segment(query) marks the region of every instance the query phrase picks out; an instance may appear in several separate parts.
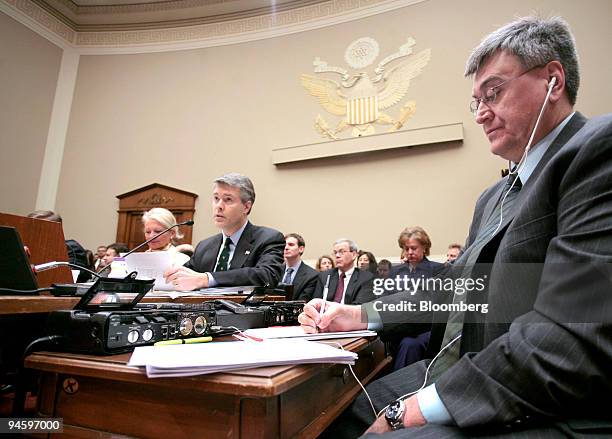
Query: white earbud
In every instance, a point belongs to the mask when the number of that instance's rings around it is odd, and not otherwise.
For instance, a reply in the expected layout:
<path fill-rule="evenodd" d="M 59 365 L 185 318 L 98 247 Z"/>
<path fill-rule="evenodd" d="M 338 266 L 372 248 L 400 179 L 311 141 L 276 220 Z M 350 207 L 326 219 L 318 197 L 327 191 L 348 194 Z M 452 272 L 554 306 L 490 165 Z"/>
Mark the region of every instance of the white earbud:
<path fill-rule="evenodd" d="M 551 90 L 554 86 L 556 83 L 556 77 L 553 76 L 549 82 L 548 87 L 549 85 L 549 90 Z"/>

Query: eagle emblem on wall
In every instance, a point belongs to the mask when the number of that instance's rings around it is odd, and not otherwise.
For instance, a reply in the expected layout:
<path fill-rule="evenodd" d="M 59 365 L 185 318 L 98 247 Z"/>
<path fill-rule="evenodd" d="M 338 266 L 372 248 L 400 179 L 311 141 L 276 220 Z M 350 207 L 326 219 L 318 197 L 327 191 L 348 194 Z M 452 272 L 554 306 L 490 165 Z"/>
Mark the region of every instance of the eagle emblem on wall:
<path fill-rule="evenodd" d="M 417 42 L 411 37 L 394 53 L 381 60 L 371 74 L 363 69 L 373 63 L 380 53 L 378 43 L 369 36 L 353 41 L 346 49 L 345 60 L 349 66 L 358 71 L 350 72 L 346 69 L 329 65 L 317 57 L 313 62 L 315 75 L 301 74 L 301 84 L 312 96 L 316 97 L 322 107 L 333 115 L 343 117 L 334 128 L 319 114 L 315 120 L 315 127 L 322 136 L 331 139 L 339 139 L 338 135 L 349 128 L 353 137 L 375 134 L 375 125 L 389 125 L 389 133 L 401 129 L 406 121 L 416 112 L 416 101 L 405 102 L 399 110 L 397 117 L 392 117 L 388 110 L 402 101 L 406 96 L 412 79 L 421 74 L 431 57 L 431 49 L 426 49 L 414 54 L 413 47 Z M 340 75 L 339 80 L 331 79 L 331 75 Z"/>

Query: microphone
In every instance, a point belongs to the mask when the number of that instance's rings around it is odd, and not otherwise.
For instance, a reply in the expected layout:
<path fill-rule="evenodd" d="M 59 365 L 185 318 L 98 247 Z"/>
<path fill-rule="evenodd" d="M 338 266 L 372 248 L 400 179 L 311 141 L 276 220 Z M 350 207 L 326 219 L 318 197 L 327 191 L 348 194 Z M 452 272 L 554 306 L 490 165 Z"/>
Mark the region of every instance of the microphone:
<path fill-rule="evenodd" d="M 171 230 L 176 227 L 183 226 L 193 226 L 194 222 L 193 220 L 188 220 L 181 223 L 178 223 L 174 225 L 167 228 L 139 245 L 125 254 L 123 257 L 126 257 L 155 239 Z"/>

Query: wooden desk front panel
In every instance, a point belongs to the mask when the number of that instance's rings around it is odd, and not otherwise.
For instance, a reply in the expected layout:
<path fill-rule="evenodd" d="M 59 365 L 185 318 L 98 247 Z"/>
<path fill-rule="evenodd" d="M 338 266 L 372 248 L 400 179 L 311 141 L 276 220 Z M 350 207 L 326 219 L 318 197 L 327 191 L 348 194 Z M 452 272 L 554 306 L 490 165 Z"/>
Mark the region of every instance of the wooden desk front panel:
<path fill-rule="evenodd" d="M 305 365 L 301 366 L 254 369 L 251 381 L 244 375 L 245 392 L 241 391 L 241 381 L 237 381 L 221 393 L 205 390 L 216 385 L 215 381 L 225 381 L 229 374 L 218 374 L 202 377 L 145 380 L 135 377 L 117 377 L 113 373 L 92 375 L 91 371 L 84 371 L 81 376 L 68 366 L 69 374 L 47 370 L 41 374 L 41 393 L 39 403 L 39 415 L 64 418 L 65 432 L 81 436 L 85 430 L 145 438 L 185 437 L 263 439 L 299 437 L 314 438 L 342 412 L 361 390 L 345 365 Z M 363 382 L 367 382 L 387 364 L 382 343 L 376 341 L 360 345 L 358 362 L 354 369 Z M 66 378 L 78 381 L 78 391 L 70 394 L 63 390 Z M 261 381 L 261 396 L 254 396 L 251 383 Z"/>

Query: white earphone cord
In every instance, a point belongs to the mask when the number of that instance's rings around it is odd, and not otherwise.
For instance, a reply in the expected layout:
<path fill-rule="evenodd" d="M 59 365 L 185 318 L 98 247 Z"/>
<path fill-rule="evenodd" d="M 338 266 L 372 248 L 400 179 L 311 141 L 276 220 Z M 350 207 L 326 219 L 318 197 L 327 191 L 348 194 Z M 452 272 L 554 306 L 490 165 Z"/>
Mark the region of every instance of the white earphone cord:
<path fill-rule="evenodd" d="M 547 94 L 540 111 L 524 153 L 518 164 L 516 169 L 513 173 L 519 174 L 523 167 L 529 150 L 545 108 L 553 88 L 556 82 L 556 77 L 553 77 L 550 82 Z M 416 390 L 403 395 L 396 399 L 403 399 L 409 396 L 416 394 L 426 386 L 429 370 L 441 354 L 460 338 L 462 334 L 459 334 L 454 338 L 437 353 L 427 367 L 425 373 L 423 384 Z M 388 404 L 378 412 L 376 412 L 374 405 L 367 391 L 356 375 L 351 365 L 349 365 L 350 371 L 364 392 L 369 402 L 376 419 L 390 406 Z M 516 182 L 516 178 L 508 191 L 503 197 L 500 215 L 500 222 L 493 234 L 495 234 L 501 225 L 503 217 L 503 204 L 508 194 Z M 342 349 L 344 348 L 338 343 L 330 342 L 337 345 Z"/>
<path fill-rule="evenodd" d="M 525 148 L 524 153 L 516 167 L 516 171 L 511 171 L 510 174 L 518 174 L 519 177 L 521 172 L 525 165 L 527 156 L 532 144 L 534 136 L 543 114 L 547 104 L 549 98 L 553 88 L 556 82 L 556 77 L 553 77 L 549 83 L 548 91 L 531 134 L 528 142 Z M 496 228 L 491 235 L 495 235 L 501 226 L 503 219 L 503 209 L 505 201 L 508 195 L 513 188 L 516 183 L 516 178 L 509 189 L 505 194 L 502 200 L 500 210 L 500 218 L 499 223 Z"/>

